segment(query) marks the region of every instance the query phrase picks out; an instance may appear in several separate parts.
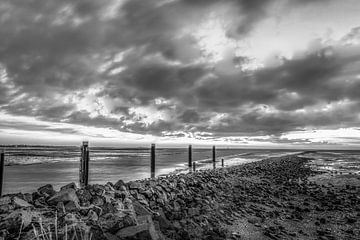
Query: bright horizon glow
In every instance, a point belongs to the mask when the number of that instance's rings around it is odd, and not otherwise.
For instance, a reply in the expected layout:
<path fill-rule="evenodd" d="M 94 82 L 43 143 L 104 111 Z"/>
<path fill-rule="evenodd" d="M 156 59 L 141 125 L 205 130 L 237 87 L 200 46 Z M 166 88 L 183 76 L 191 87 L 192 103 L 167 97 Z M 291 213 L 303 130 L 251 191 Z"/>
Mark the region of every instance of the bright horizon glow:
<path fill-rule="evenodd" d="M 4 114 L 0 114 L 0 118 L 7 119 L 8 122 L 15 122 L 26 125 L 40 126 L 43 130 L 0 129 L 0 132 L 3 138 L 0 139 L 0 145 L 66 145 L 77 146 L 83 141 L 89 141 L 92 146 L 129 147 L 148 147 L 149 144 L 155 143 L 160 147 L 184 147 L 191 143 L 195 147 L 203 147 L 215 145 L 220 147 L 241 148 L 245 148 L 293 149 L 358 149 L 357 147 L 360 143 L 360 129 L 346 128 L 331 130 L 312 130 L 297 132 L 292 132 L 283 135 L 280 139 L 287 139 L 291 140 L 302 139 L 306 139 L 310 141 L 307 145 L 277 144 L 271 142 L 271 136 L 243 137 L 237 138 L 225 137 L 212 140 L 208 138 L 200 139 L 194 139 L 192 134 L 186 137 L 159 137 L 139 134 L 127 133 L 107 128 L 88 127 L 84 126 L 65 123 L 54 123 L 45 121 L 41 121 L 28 117 L 15 117 Z M 78 131 L 78 133 L 60 133 L 64 129 L 72 129 Z M 353 139 L 354 144 L 347 144 L 346 139 Z M 324 145 L 324 141 L 334 145 L 328 146 Z M 33 136 L 36 136 L 37 140 L 35 142 Z M 57 128 L 60 132 L 55 132 Z M 21 141 L 18 140 L 21 136 Z"/>

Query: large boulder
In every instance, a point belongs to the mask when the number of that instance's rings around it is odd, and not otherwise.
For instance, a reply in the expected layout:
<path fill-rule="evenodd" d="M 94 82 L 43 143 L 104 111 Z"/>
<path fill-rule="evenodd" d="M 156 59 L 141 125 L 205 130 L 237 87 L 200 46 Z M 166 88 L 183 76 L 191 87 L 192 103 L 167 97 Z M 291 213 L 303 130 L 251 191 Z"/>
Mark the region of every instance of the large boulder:
<path fill-rule="evenodd" d="M 119 180 L 115 183 L 114 188 L 117 190 L 126 190 L 126 185 L 123 180 L 119 179 L 121 180 Z"/>
<path fill-rule="evenodd" d="M 28 227 L 31 223 L 33 218 L 38 217 L 40 216 L 38 212 L 36 212 L 25 210 L 20 210 L 20 209 L 14 211 L 8 215 L 1 221 L 0 226 L 0 230 L 2 229 L 6 229 L 10 232 L 18 232 L 21 226 L 24 228 Z"/>
<path fill-rule="evenodd" d="M 71 189 L 75 189 L 76 191 L 77 187 L 76 185 L 73 181 L 72 183 L 70 183 L 64 186 L 62 186 L 60 190 L 63 190 L 71 188 Z"/>
<path fill-rule="evenodd" d="M 61 190 L 48 199 L 47 203 L 48 202 L 51 205 L 56 205 L 60 202 L 62 202 L 65 204 L 72 202 L 76 205 L 79 205 L 79 200 L 74 189 L 70 188 L 66 189 Z"/>
<path fill-rule="evenodd" d="M 127 227 L 120 230 L 115 235 L 121 239 L 142 240 L 160 240 L 160 236 L 156 230 L 153 222 L 150 216 L 143 216 L 137 221 L 141 224 L 134 226 Z"/>
<path fill-rule="evenodd" d="M 16 197 L 15 196 L 12 200 L 12 204 L 16 207 L 14 208 L 28 208 L 34 206 L 30 204 L 26 201 L 20 198 Z"/>
<path fill-rule="evenodd" d="M 56 192 L 51 184 L 48 184 L 43 186 L 39 188 L 38 188 L 37 192 L 41 195 L 47 197 L 54 195 Z"/>
<path fill-rule="evenodd" d="M 128 186 L 130 190 L 138 190 L 143 189 L 143 184 L 139 182 L 135 181 L 132 181 L 128 183 Z"/>

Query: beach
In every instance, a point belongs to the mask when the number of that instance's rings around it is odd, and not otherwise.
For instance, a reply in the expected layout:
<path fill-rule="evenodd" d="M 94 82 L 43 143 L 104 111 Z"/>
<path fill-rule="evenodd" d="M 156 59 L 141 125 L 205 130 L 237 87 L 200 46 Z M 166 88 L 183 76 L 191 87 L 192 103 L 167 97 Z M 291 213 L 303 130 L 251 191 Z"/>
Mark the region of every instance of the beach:
<path fill-rule="evenodd" d="M 170 175 L 153 179 L 125 182 L 121 180 L 103 185 L 93 185 L 80 189 L 74 184 L 68 184 L 59 191 L 55 191 L 51 185 L 47 185 L 30 194 L 20 194 L 5 196 L 0 199 L 0 210 L 1 214 L 0 231 L 3 239 L 33 239 L 40 235 L 54 236 L 56 230 L 59 239 L 65 239 L 65 236 L 81 239 L 106 239 L 114 240 L 125 239 L 360 239 L 360 177 L 357 171 L 339 171 L 324 167 L 316 160 L 306 157 L 314 153 L 308 152 L 301 154 L 270 158 L 237 166 L 192 172 L 185 174 Z"/>

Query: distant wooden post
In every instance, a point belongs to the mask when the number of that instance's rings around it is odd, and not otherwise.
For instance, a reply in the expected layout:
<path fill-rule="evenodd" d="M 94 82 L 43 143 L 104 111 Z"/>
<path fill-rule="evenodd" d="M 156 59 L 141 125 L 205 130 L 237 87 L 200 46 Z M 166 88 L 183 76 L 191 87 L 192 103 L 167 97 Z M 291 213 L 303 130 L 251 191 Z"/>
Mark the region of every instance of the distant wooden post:
<path fill-rule="evenodd" d="M 192 145 L 189 145 L 188 150 L 188 167 L 191 168 L 192 166 Z"/>
<path fill-rule="evenodd" d="M 222 167 L 224 167 L 224 159 L 222 158 L 221 162 L 222 160 Z"/>
<path fill-rule="evenodd" d="M 151 144 L 151 178 L 155 178 L 155 144 Z"/>
<path fill-rule="evenodd" d="M 196 170 L 196 162 L 193 162 L 193 172 L 197 171 Z"/>
<path fill-rule="evenodd" d="M 212 151 L 212 159 L 214 163 L 216 160 L 216 151 L 215 146 L 213 146 Z"/>
<path fill-rule="evenodd" d="M 80 166 L 79 177 L 80 187 L 84 187 L 88 185 L 89 164 L 89 148 L 88 141 L 84 141 L 81 147 L 81 151 Z"/>
<path fill-rule="evenodd" d="M 0 196 L 2 196 L 3 180 L 4 173 L 4 169 L 5 155 L 4 150 L 2 150 L 0 154 Z"/>

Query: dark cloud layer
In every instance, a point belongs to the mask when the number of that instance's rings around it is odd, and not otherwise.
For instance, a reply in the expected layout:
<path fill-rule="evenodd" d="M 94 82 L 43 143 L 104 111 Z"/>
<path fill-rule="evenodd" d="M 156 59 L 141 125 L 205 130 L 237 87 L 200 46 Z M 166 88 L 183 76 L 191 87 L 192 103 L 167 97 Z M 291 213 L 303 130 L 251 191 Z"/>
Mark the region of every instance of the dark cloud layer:
<path fill-rule="evenodd" d="M 285 132 L 310 128 L 357 127 L 360 108 L 358 70 L 360 63 L 360 53 L 357 46 L 343 44 L 352 39 L 359 39 L 359 29 L 354 29 L 339 42 L 329 46 L 321 46 L 291 59 L 283 58 L 281 64 L 252 71 L 243 71 L 236 69 L 225 73 L 217 70 L 213 65 L 201 59 L 203 55 L 190 31 L 219 6 L 226 6 L 232 19 L 228 32 L 228 37 L 239 39 L 251 33 L 258 23 L 267 17 L 267 9 L 276 0 L 183 0 L 174 1 L 136 0 L 126 1 L 108 0 L 99 2 L 95 0 L 77 1 L 39 1 L 3 0 L 0 4 L 0 69 L 5 68 L 7 77 L 2 77 L 0 88 L 0 109 L 14 115 L 32 116 L 43 120 L 117 129 L 123 131 L 171 136 L 185 136 L 182 132 L 209 132 L 216 136 L 279 135 Z M 287 8 L 294 8 L 309 4 L 324 4 L 330 0 L 288 1 Z M 151 108 L 154 115 L 158 112 L 165 114 L 164 118 L 147 121 L 149 117 L 141 115 L 141 108 Z M 238 56 L 232 64 L 241 65 L 247 61 L 246 57 Z M 99 114 L 93 115 L 95 110 L 85 104 L 98 106 Z M 81 99 L 89 99 L 79 107 Z M 92 94 L 91 89 L 98 89 Z"/>

